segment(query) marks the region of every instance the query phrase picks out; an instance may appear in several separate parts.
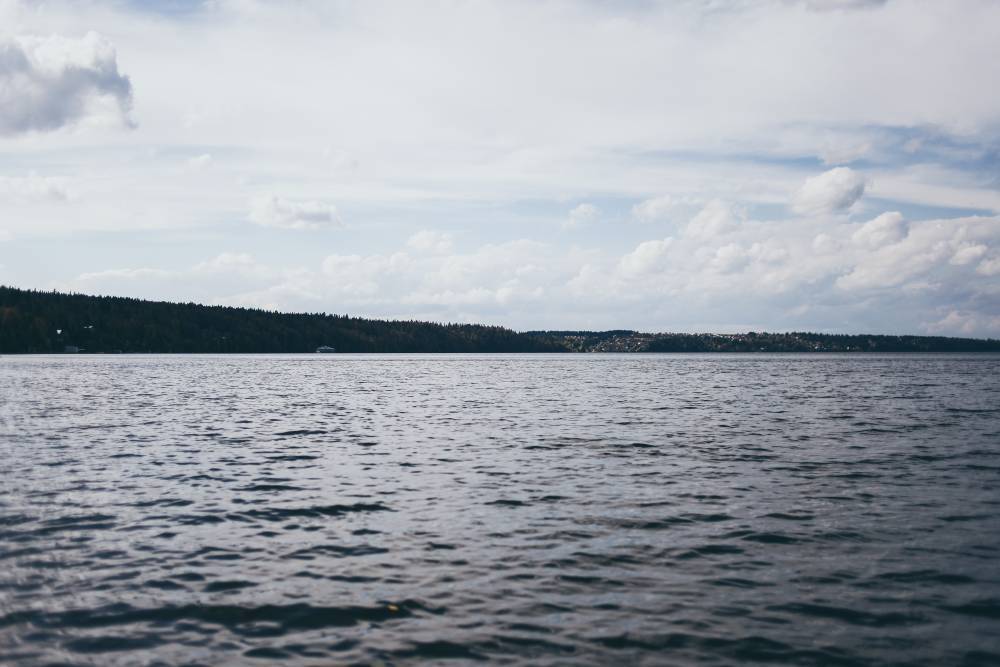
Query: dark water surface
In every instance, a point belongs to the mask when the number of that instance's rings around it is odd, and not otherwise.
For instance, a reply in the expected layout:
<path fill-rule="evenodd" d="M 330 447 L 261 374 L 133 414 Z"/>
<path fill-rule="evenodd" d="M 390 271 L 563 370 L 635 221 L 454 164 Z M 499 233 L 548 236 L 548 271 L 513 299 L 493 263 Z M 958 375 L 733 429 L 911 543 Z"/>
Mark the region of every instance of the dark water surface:
<path fill-rule="evenodd" d="M 1000 664 L 1000 356 L 584 355 L 538 356 L 308 356 L 4 357 L 0 363 L 0 664 L 180 665 L 404 663 L 447 658 L 522 664 Z"/>

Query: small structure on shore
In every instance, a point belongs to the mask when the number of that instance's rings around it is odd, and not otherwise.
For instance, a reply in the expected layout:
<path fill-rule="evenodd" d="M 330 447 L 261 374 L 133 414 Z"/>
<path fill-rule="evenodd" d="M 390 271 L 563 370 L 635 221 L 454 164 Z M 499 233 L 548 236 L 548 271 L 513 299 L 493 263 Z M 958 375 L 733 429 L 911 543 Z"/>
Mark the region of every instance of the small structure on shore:
<path fill-rule="evenodd" d="M 333 347 L 324 345 L 317 348 L 315 353 L 335 353 L 336 349 Z"/>

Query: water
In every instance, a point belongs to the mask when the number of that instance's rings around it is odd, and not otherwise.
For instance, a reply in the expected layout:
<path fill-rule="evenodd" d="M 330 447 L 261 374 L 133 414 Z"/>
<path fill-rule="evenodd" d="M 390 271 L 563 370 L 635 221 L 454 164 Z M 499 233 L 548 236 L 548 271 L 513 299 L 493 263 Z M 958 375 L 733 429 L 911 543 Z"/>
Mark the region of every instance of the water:
<path fill-rule="evenodd" d="M 565 355 L 557 356 L 6 356 L 0 367 L 0 664 L 180 665 L 401 663 L 450 658 L 517 664 L 730 664 L 738 662 L 813 664 L 999 664 L 1000 641 L 1000 356 Z"/>

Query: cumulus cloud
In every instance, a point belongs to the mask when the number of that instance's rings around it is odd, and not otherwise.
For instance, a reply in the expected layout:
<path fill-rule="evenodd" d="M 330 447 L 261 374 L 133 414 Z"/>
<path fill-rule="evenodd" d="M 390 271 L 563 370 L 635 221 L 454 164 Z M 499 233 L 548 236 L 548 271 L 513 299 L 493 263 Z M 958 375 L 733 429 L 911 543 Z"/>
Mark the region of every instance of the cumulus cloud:
<path fill-rule="evenodd" d="M 251 201 L 249 219 L 260 226 L 302 230 L 315 230 L 327 228 L 338 228 L 344 226 L 334 205 L 313 201 L 295 201 L 278 197 L 274 195 L 263 195 Z"/>
<path fill-rule="evenodd" d="M 689 222 L 684 231 L 686 237 L 705 240 L 714 238 L 734 229 L 738 221 L 731 206 L 727 203 L 717 199 L 708 202 L 698 214 Z"/>
<path fill-rule="evenodd" d="M 33 131 L 45 132 L 72 125 L 86 119 L 102 122 L 110 121 L 130 125 L 129 113 L 132 101 L 132 87 L 129 78 L 119 72 L 115 47 L 97 33 L 91 32 L 78 39 L 54 35 L 46 37 L 20 36 L 0 40 L 0 135 L 11 136 Z"/>
<path fill-rule="evenodd" d="M 836 280 L 836 286 L 845 290 L 877 290 L 891 287 L 906 286 L 911 289 L 933 288 L 939 291 L 943 289 L 968 290 L 975 277 L 973 272 L 952 260 L 967 248 L 978 245 L 993 248 L 1000 246 L 1000 227 L 996 218 L 972 218 L 928 221 L 910 224 L 906 235 L 896 225 L 901 224 L 901 216 L 883 216 L 873 220 L 888 223 L 873 228 L 874 245 L 866 242 L 859 244 L 864 250 L 851 257 L 851 268 Z M 975 274 L 984 275 L 977 266 Z M 861 232 L 872 223 L 866 223 Z M 957 269 L 962 273 L 954 274 Z"/>
<path fill-rule="evenodd" d="M 748 262 L 748 255 L 746 250 L 740 244 L 733 242 L 717 248 L 709 264 L 713 270 L 723 273 L 727 273 L 735 271 L 743 267 Z"/>
<path fill-rule="evenodd" d="M 876 248 L 900 242 L 907 236 L 909 227 L 901 213 L 897 212 L 887 212 L 866 223 L 852 234 L 852 240 L 856 243 L 872 248 Z"/>
<path fill-rule="evenodd" d="M 563 223 L 563 227 L 567 229 L 575 228 L 594 221 L 600 215 L 600 210 L 594 205 L 590 203 L 581 203 L 570 211 L 567 220 Z"/>
<path fill-rule="evenodd" d="M 987 246 L 979 243 L 974 244 L 966 243 L 962 243 L 955 251 L 951 258 L 950 263 L 957 266 L 963 266 L 969 264 L 978 260 L 984 256 L 988 250 Z"/>
<path fill-rule="evenodd" d="M 619 265 L 621 271 L 627 276 L 642 276 L 662 268 L 666 259 L 673 240 L 670 236 L 661 240 L 653 240 L 642 242 L 632 251 L 621 258 Z"/>
<path fill-rule="evenodd" d="M 793 210 L 804 215 L 819 215 L 840 212 L 849 208 L 863 196 L 867 185 L 866 179 L 859 173 L 847 167 L 838 167 L 807 179 L 795 195 L 792 204 Z"/>
<path fill-rule="evenodd" d="M 32 173 L 25 177 L 0 177 L 0 200 L 12 201 L 17 203 L 30 202 L 66 202 L 70 196 L 63 179 L 44 177 Z"/>

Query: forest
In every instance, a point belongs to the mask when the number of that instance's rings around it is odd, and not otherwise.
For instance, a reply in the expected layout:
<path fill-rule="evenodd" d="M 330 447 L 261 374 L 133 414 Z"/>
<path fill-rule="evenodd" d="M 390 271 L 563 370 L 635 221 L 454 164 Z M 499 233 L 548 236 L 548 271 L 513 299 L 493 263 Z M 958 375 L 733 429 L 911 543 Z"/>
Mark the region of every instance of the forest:
<path fill-rule="evenodd" d="M 797 352 L 1000 352 L 1000 340 L 906 335 L 753 332 L 733 334 L 693 333 L 644 333 L 630 330 L 592 331 L 545 331 L 517 332 L 503 327 L 471 324 L 443 324 L 417 321 L 372 319 L 325 313 L 287 313 L 250 308 L 149 301 L 132 298 L 59 293 L 0 286 L 0 354 L 77 352 L 84 353 L 307 353 L 326 345 L 340 352 L 416 353 L 609 352 Z"/>
<path fill-rule="evenodd" d="M 90 353 L 312 353 L 320 346 L 334 347 L 338 352 L 546 352 L 566 350 L 558 341 L 518 333 L 502 327 L 464 324 L 437 324 L 425 322 L 370 319 L 322 313 L 292 314 L 259 309 L 148 301 L 123 297 L 93 296 L 29 290 L 0 286 L 0 354 L 77 351 Z"/>

